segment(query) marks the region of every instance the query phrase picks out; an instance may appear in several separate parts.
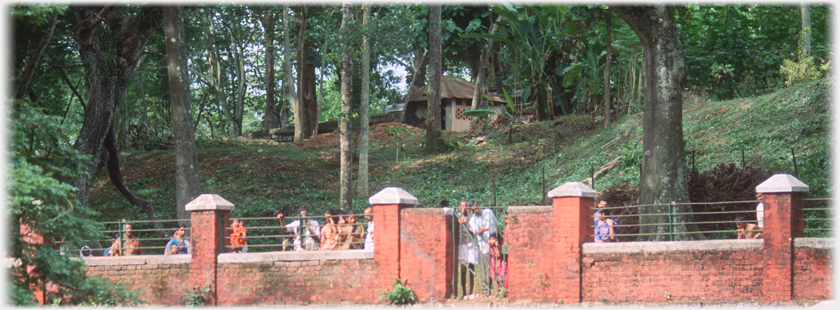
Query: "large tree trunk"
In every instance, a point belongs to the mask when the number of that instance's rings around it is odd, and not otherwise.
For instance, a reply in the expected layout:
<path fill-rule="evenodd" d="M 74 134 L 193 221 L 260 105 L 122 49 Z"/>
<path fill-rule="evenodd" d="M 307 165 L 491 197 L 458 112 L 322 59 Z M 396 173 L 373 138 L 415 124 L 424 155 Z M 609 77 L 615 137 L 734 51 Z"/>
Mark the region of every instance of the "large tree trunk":
<path fill-rule="evenodd" d="M 487 101 L 483 96 L 486 92 L 484 87 L 486 83 L 487 70 L 486 70 L 491 54 L 493 39 L 488 39 L 481 55 L 481 59 L 475 81 L 475 87 L 471 104 L 471 109 L 475 109 L 487 106 Z M 500 15 L 493 24 L 489 33 L 491 35 L 495 34 L 499 22 L 501 22 L 502 16 Z M 474 117 L 471 120 L 471 126 L 474 126 L 480 123 L 480 121 L 484 118 Z M 497 92 L 501 92 L 500 88 Z"/>
<path fill-rule="evenodd" d="M 142 12 L 133 16 L 125 16 L 112 5 L 104 7 L 71 6 L 80 25 L 77 29 L 75 38 L 78 42 L 80 57 L 88 67 L 90 90 L 83 123 L 74 147 L 82 154 L 90 155 L 91 161 L 83 165 L 78 177 L 70 183 L 77 188 L 77 197 L 80 205 L 87 206 L 91 185 L 102 165 L 102 155 L 104 151 L 104 142 L 111 127 L 117 102 L 125 97 L 128 82 L 136 71 L 140 58 L 140 54 L 160 18 L 160 8 L 145 7 Z M 109 31 L 103 31 L 105 26 L 99 25 L 105 20 Z M 105 39 L 103 33 L 112 37 Z"/>
<path fill-rule="evenodd" d="M 274 43 L 274 35 L 275 21 L 274 12 L 269 8 L 264 12 L 263 23 L 265 34 L 265 59 L 266 63 L 265 82 L 266 100 L 264 110 L 264 126 L 267 133 L 270 129 L 278 128 L 277 114 L 275 108 L 274 65 L 275 48 Z"/>
<path fill-rule="evenodd" d="M 307 139 L 313 137 L 317 134 L 319 118 L 317 96 L 317 77 L 314 70 L 316 66 L 306 61 L 306 55 L 312 54 L 312 48 L 311 43 L 304 43 L 300 47 L 298 57 L 298 92 L 300 105 L 303 110 L 303 127 L 301 130 L 302 135 L 301 139 Z"/>
<path fill-rule="evenodd" d="M 166 56 L 168 72 L 175 153 L 175 199 L 178 218 L 182 224 L 186 224 L 190 216 L 184 206 L 199 195 L 199 178 L 193 122 L 190 109 L 191 101 L 187 68 L 187 58 L 182 7 L 176 6 L 165 6 L 163 12 Z"/>
<path fill-rule="evenodd" d="M 442 60 L 441 55 L 441 4 L 431 4 L 429 11 L 429 41 L 430 61 L 429 65 L 431 70 L 428 88 L 428 95 L 426 129 L 426 153 L 433 154 L 439 152 L 439 138 L 441 134 L 441 124 L 440 120 L 441 114 L 440 110 L 441 78 L 441 64 Z"/>
<path fill-rule="evenodd" d="M 363 35 L 362 50 L 362 69 L 360 119 L 360 149 L 358 175 L 358 188 L 357 192 L 365 197 L 370 194 L 368 186 L 368 170 L 369 126 L 370 82 L 370 35 L 368 31 Z M 370 3 L 363 6 L 363 25 L 366 30 L 369 23 L 371 7 Z"/>
<path fill-rule="evenodd" d="M 284 83 L 286 95 L 289 99 L 292 109 L 295 126 L 294 142 L 298 142 L 302 141 L 304 136 L 303 127 L 303 110 L 298 99 L 299 99 L 293 83 L 292 66 L 292 58 L 293 52 L 290 44 L 289 21 L 290 21 L 289 14 L 290 9 L 288 4 L 284 4 L 283 22 L 284 44 L 284 54 L 285 76 Z M 298 48 L 301 48 L 301 38 L 299 38 Z"/>
<path fill-rule="evenodd" d="M 641 225 L 655 224 L 650 226 L 641 226 L 640 233 L 649 235 L 640 236 L 639 240 L 667 240 L 669 236 L 668 205 L 670 202 L 681 203 L 689 203 L 685 157 L 685 150 L 682 127 L 681 86 L 686 76 L 686 72 L 683 47 L 679 39 L 673 8 L 667 4 L 653 6 L 614 6 L 610 7 L 635 31 L 641 41 L 644 53 L 643 60 L 645 100 L 643 122 L 643 159 L 640 183 L 639 203 L 644 206 L 639 209 Z M 688 205 L 684 204 L 676 206 L 676 211 L 682 215 L 676 215 L 675 240 L 703 239 L 702 234 L 696 232 L 696 225 L 684 224 L 693 221 L 692 208 Z"/>
<path fill-rule="evenodd" d="M 612 59 L 612 53 L 611 22 L 611 13 L 606 11 L 606 39 L 607 43 L 606 48 L 606 59 L 604 73 L 604 96 L 605 118 L 605 127 L 610 125 L 611 109 L 611 96 L 610 92 L 611 88 L 610 81 L 610 75 Z"/>
<path fill-rule="evenodd" d="M 352 47 L 351 39 L 342 37 L 339 41 L 343 43 L 341 66 L 341 107 L 342 115 L 339 120 L 340 166 L 340 208 L 346 211 L 352 209 L 352 157 L 351 142 L 352 138 L 351 125 L 352 89 L 352 57 L 350 51 Z M 352 19 L 351 5 L 345 1 L 342 6 L 342 18 L 341 27 L 342 33 L 346 31 Z"/>
<path fill-rule="evenodd" d="M 242 135 L 243 117 L 244 113 L 245 97 L 247 89 L 247 78 L 245 74 L 244 45 L 243 47 L 245 38 L 242 32 L 241 24 L 236 21 L 235 28 L 229 28 L 229 32 L 234 39 L 234 55 L 236 70 L 237 85 L 236 98 L 233 108 L 233 122 L 231 126 L 231 137 L 238 137 Z"/>

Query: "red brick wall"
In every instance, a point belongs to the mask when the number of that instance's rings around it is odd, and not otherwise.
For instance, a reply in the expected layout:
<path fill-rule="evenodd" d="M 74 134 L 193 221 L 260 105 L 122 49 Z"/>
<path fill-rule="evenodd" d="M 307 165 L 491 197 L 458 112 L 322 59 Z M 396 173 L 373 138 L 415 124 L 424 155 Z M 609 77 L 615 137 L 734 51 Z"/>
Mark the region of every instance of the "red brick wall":
<path fill-rule="evenodd" d="M 761 296 L 762 278 L 762 251 L 759 242 L 753 242 L 751 246 L 746 246 L 740 249 L 736 246 L 725 249 L 711 249 L 656 251 L 649 250 L 620 253 L 604 253 L 590 254 L 589 247 L 585 248 L 582 263 L 582 301 L 587 302 L 609 301 L 614 302 L 624 302 L 705 301 L 759 300 Z M 626 243 L 597 244 L 597 246 L 610 247 L 610 251 L 621 252 L 621 248 L 645 243 L 641 242 Z M 689 247 L 703 241 L 680 242 Z M 708 241 L 716 244 L 722 241 Z M 664 245 L 662 241 L 657 246 Z"/>
<path fill-rule="evenodd" d="M 225 306 L 288 304 L 296 305 L 309 304 L 376 303 L 379 296 L 376 292 L 382 288 L 375 285 L 377 275 L 374 259 L 358 259 L 342 260 L 332 259 L 326 260 L 292 261 L 270 261 L 264 262 L 220 264 L 218 270 L 218 306 Z"/>
<path fill-rule="evenodd" d="M 540 210 L 543 212 L 521 212 L 510 207 L 509 212 L 511 217 L 510 232 L 508 243 L 509 295 L 510 299 L 548 302 L 556 302 L 555 295 L 551 292 L 554 279 L 554 262 L 553 253 L 547 249 L 547 244 L 551 244 L 553 233 L 552 222 L 554 217 L 549 207 L 537 207 L 528 209 Z"/>
<path fill-rule="evenodd" d="M 816 248 L 804 247 L 794 250 L 794 260 L 793 295 L 795 300 L 825 300 L 833 298 L 832 290 L 834 285 L 831 279 L 832 271 L 831 248 Z"/>
<path fill-rule="evenodd" d="M 85 258 L 87 274 L 110 280 L 116 283 L 124 284 L 127 288 L 140 294 L 140 299 L 152 305 L 168 305 L 175 306 L 184 305 L 183 298 L 185 293 L 191 286 L 189 259 L 179 263 L 164 262 L 167 257 L 161 256 L 143 255 L 141 256 L 103 257 Z"/>
<path fill-rule="evenodd" d="M 421 209 L 409 208 L 401 211 L 400 241 L 400 277 L 407 280 L 407 285 L 414 290 L 419 299 L 434 298 L 447 298 L 451 292 L 451 277 L 454 269 L 453 262 L 453 251 L 449 250 L 452 244 L 451 217 L 447 217 L 443 209 Z"/>

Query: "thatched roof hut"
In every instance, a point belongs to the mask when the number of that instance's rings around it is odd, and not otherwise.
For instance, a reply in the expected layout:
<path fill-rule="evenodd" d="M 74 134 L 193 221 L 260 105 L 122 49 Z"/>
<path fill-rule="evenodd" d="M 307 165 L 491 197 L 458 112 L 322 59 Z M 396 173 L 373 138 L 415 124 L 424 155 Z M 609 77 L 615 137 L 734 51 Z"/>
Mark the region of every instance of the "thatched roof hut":
<path fill-rule="evenodd" d="M 441 101 L 442 129 L 447 130 L 465 130 L 469 129 L 470 117 L 464 115 L 463 111 L 471 109 L 471 104 L 475 87 L 475 85 L 462 78 L 448 75 L 441 76 Z M 424 128 L 425 126 L 428 98 L 428 85 L 409 95 L 408 103 L 405 108 L 405 122 L 414 126 Z M 491 108 L 500 112 L 506 100 L 491 94 Z"/>

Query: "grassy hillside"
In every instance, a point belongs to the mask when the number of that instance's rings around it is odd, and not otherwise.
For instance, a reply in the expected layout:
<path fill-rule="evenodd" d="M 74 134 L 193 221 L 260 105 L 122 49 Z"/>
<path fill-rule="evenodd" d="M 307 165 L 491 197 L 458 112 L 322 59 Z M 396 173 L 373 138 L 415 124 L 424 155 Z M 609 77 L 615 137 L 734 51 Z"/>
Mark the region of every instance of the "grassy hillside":
<path fill-rule="evenodd" d="M 477 200 L 486 205 L 516 205 L 541 201 L 546 191 L 565 182 L 585 180 L 591 172 L 620 157 L 612 168 L 596 179 L 595 190 L 601 190 L 617 185 L 635 186 L 638 182 L 642 143 L 641 114 L 619 115 L 608 129 L 588 115 L 572 115 L 550 121 L 520 126 L 510 136 L 506 126 L 491 128 L 486 134 L 446 132 L 445 138 L 460 145 L 448 153 L 429 156 L 422 153 L 423 130 L 414 128 L 392 127 L 382 124 L 372 128 L 370 168 L 370 193 L 359 194 L 352 205 L 358 213 L 367 205 L 367 197 L 387 186 L 398 186 L 415 195 L 422 206 L 437 206 L 443 198 L 453 202 L 465 198 Z M 697 170 L 705 171 L 726 162 L 759 166 L 778 172 L 794 174 L 794 153 L 799 179 L 809 185 L 813 196 L 824 197 L 830 192 L 829 149 L 829 81 L 819 81 L 792 87 L 764 96 L 717 102 L 704 100 L 702 94 L 687 93 L 684 105 L 684 131 L 690 166 L 692 153 Z M 243 139 L 200 141 L 198 155 L 202 192 L 219 194 L 235 204 L 234 216 L 271 216 L 281 211 L 287 213 L 305 204 L 315 213 L 338 206 L 338 142 L 335 134 L 323 134 L 303 143 L 280 144 L 272 141 Z M 174 218 L 174 161 L 171 149 L 145 152 L 126 152 L 122 156 L 123 175 L 130 188 L 143 198 L 150 199 L 162 218 Z M 90 204 L 101 213 L 99 220 L 131 219 L 138 220 L 146 219 L 146 215 L 122 198 L 103 173 L 95 184 Z"/>

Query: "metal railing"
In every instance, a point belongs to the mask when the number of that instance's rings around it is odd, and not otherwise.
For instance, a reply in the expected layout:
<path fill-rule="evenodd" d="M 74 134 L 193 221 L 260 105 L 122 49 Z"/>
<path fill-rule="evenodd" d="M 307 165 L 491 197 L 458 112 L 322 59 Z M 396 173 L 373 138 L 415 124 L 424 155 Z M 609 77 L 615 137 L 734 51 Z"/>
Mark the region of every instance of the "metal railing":
<path fill-rule="evenodd" d="M 243 238 L 246 242 L 247 248 L 246 252 L 288 251 L 295 250 L 294 241 L 298 235 L 302 236 L 300 241 L 305 250 L 306 235 L 304 225 L 297 225 L 294 231 L 288 231 L 287 225 L 296 221 L 303 224 L 307 220 L 318 222 L 318 235 L 310 236 L 316 242 L 317 250 L 321 250 L 321 236 L 323 235 L 326 222 L 326 216 L 308 216 L 304 217 L 299 215 L 286 217 L 282 225 L 276 217 L 231 217 L 231 220 L 236 219 L 243 221 L 247 234 L 243 237 L 230 237 L 233 227 L 223 227 L 221 232 L 227 242 L 224 244 L 231 244 L 231 238 Z M 363 249 L 366 235 L 367 222 L 362 214 L 351 214 L 357 218 L 357 223 L 338 224 L 337 240 L 334 250 L 345 249 Z M 232 248 L 228 245 L 224 252 L 232 252 Z M 332 215 L 338 222 L 339 215 Z M 349 237 L 352 241 L 348 242 Z"/>
<path fill-rule="evenodd" d="M 658 240 L 713 239 L 734 239 L 738 237 L 738 226 L 743 226 L 740 231 L 756 234 L 761 232 L 759 228 L 751 229 L 745 228 L 758 224 L 756 208 L 760 200 L 743 201 L 709 202 L 655 204 L 609 207 L 605 208 L 605 217 L 613 219 L 616 223 L 614 229 L 616 241 Z M 828 237 L 832 231 L 831 210 L 827 202 L 831 200 L 827 198 L 803 199 L 804 217 L 795 220 L 804 222 L 804 237 Z M 594 240 L 594 226 L 589 226 L 593 232 L 588 240 Z M 700 209 L 712 209 L 715 211 L 694 211 Z M 735 220 L 738 215 L 745 217 L 743 220 Z M 592 211 L 594 217 L 595 208 L 593 206 Z M 696 235 L 702 233 L 702 237 Z"/>
<path fill-rule="evenodd" d="M 101 239 L 83 240 L 74 242 L 70 241 L 58 242 L 62 252 L 66 255 L 76 255 L 83 256 L 83 249 L 90 252 L 90 256 L 111 256 L 112 247 L 116 255 L 126 255 L 126 245 L 128 240 L 138 242 L 140 246 L 135 248 L 145 254 L 163 254 L 166 245 L 171 239 L 173 232 L 178 229 L 178 223 L 181 222 L 187 223 L 185 229 L 189 235 L 189 220 L 159 220 L 155 221 L 147 220 L 130 220 L 122 219 L 118 221 L 99 222 L 106 228 L 100 232 L 105 237 Z M 128 224 L 132 224 L 132 237 L 127 239 L 125 226 Z M 164 228 L 154 228 L 153 223 L 161 223 Z M 186 235 L 184 239 L 189 239 Z"/>

